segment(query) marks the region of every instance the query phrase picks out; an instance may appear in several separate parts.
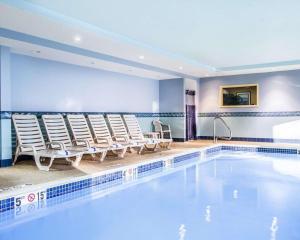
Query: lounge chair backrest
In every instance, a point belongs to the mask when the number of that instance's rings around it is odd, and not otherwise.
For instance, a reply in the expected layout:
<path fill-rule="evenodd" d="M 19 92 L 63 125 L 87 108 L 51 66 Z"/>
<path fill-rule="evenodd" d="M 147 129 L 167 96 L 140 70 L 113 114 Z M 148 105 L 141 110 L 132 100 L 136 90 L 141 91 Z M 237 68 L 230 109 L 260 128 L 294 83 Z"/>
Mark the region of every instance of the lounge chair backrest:
<path fill-rule="evenodd" d="M 64 143 L 65 147 L 71 147 L 72 145 L 71 139 L 63 117 L 60 113 L 55 115 L 42 115 L 42 118 L 45 126 L 49 141 L 52 142 L 59 142 Z M 52 148 L 59 147 L 58 145 L 52 144 Z"/>
<path fill-rule="evenodd" d="M 128 137 L 128 135 L 127 130 L 121 117 L 121 115 L 117 114 L 108 114 L 107 117 L 108 120 L 113 134 L 115 136 L 123 136 Z"/>
<path fill-rule="evenodd" d="M 158 120 L 153 120 L 153 123 L 155 132 L 161 132 L 162 130 L 162 125 L 160 121 Z"/>
<path fill-rule="evenodd" d="M 37 151 L 46 149 L 45 141 L 44 140 L 37 117 L 34 115 L 24 115 L 14 114 L 12 117 L 17 137 L 17 143 L 21 145 L 24 144 L 32 146 L 34 146 Z M 32 149 L 31 148 L 21 147 L 21 151 L 24 152 L 32 151 Z"/>
<path fill-rule="evenodd" d="M 124 120 L 126 124 L 128 131 L 132 139 L 142 139 L 144 138 L 143 133 L 141 129 L 138 121 L 135 115 L 123 115 Z"/>
<path fill-rule="evenodd" d="M 104 116 L 100 114 L 96 114 L 98 115 L 88 115 L 89 122 L 92 128 L 92 132 L 93 132 L 95 138 L 98 138 L 97 142 L 98 143 L 103 143 L 106 141 L 104 140 L 100 140 L 99 138 L 105 138 L 110 140 L 112 139 L 111 136 L 110 132 L 105 120 Z"/>
<path fill-rule="evenodd" d="M 91 144 L 95 143 L 94 142 L 93 138 L 86 120 L 85 116 L 81 114 L 68 114 L 67 117 L 69 123 L 72 131 L 73 135 L 75 141 L 82 140 L 86 140 Z M 77 145 L 86 145 L 82 142 L 77 142 Z"/>

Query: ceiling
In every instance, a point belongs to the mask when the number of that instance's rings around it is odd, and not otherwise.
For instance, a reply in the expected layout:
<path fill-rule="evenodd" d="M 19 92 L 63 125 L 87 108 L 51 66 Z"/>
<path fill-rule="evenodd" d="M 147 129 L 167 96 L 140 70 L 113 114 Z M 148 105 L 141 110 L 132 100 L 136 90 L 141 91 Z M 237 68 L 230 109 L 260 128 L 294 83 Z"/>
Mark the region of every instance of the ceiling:
<path fill-rule="evenodd" d="M 180 77 L 193 78 L 252 73 L 300 69 L 300 33 L 297 29 L 300 25 L 299 13 L 300 9 L 300 2 L 295 0 L 282 1 L 278 0 L 246 0 L 242 1 L 230 0 L 180 0 L 164 1 L 153 0 L 149 1 L 135 0 L 120 1 L 114 0 L 107 1 L 99 0 L 75 1 L 48 0 L 0 0 L 0 38 L 0 44 L 11 46 L 15 52 L 30 55 L 39 47 L 45 48 L 36 55 L 40 57 L 119 72 L 128 74 L 156 79 L 167 79 Z M 80 41 L 73 40 L 80 37 Z"/>

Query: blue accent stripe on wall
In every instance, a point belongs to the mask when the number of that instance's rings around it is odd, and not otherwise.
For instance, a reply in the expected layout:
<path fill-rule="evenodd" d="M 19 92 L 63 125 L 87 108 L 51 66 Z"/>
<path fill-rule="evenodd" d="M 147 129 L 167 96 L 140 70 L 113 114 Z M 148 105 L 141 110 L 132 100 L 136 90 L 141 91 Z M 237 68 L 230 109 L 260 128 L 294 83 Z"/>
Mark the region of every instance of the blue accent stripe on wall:
<path fill-rule="evenodd" d="M 300 116 L 300 111 L 287 111 L 285 112 L 212 112 L 200 113 L 199 112 L 198 117 L 217 117 L 215 116 L 224 117 L 291 117 Z"/>
<path fill-rule="evenodd" d="M 11 119 L 12 114 L 33 114 L 39 117 L 44 114 L 60 114 L 64 115 L 71 114 L 85 114 L 83 115 L 92 114 L 101 114 L 105 115 L 110 114 L 122 114 L 120 115 L 129 114 L 133 114 L 137 116 L 138 117 L 147 117 L 151 118 L 160 117 L 185 117 L 185 113 L 183 112 L 170 112 L 158 113 L 138 112 L 57 112 L 37 111 L 11 111 L 13 112 L 7 111 L 2 111 L 1 113 L 0 111 L 1 119 Z"/>
<path fill-rule="evenodd" d="M 11 115 L 15 113 L 18 114 L 34 114 L 40 116 L 43 114 L 60 114 L 64 115 L 69 114 L 85 114 L 83 115 L 92 114 L 104 114 L 102 115 L 111 114 L 133 114 L 139 117 L 184 117 L 187 115 L 183 112 L 162 112 L 158 113 L 138 112 L 58 112 L 38 111 L 1 111 L 0 113 L 1 119 L 11 119 Z M 214 112 L 202 113 L 198 113 L 198 117 L 214 117 L 218 116 L 223 117 L 296 117 L 300 116 L 300 111 L 288 112 Z"/>
<path fill-rule="evenodd" d="M 25 42 L 42 46 L 54 49 L 72 53 L 97 59 L 126 65 L 130 66 L 144 69 L 157 72 L 164 73 L 181 77 L 193 79 L 197 80 L 200 78 L 193 76 L 170 70 L 165 69 L 158 67 L 152 66 L 145 64 L 109 55 L 81 48 L 50 40 L 19 32 L 3 28 L 0 28 L 0 36 L 6 38 L 12 39 Z"/>

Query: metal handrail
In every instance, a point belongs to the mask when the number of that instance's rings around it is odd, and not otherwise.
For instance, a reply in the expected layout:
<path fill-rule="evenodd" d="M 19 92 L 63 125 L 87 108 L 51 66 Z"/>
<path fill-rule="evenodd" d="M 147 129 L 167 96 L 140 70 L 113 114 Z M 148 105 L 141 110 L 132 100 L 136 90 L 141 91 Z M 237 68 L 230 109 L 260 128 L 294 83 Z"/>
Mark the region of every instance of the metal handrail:
<path fill-rule="evenodd" d="M 213 137 L 214 143 L 216 143 L 218 138 L 221 139 L 227 140 L 231 140 L 232 136 L 232 132 L 230 128 L 226 122 L 225 122 L 223 118 L 217 116 L 217 117 L 214 118 L 214 122 L 213 131 L 214 131 L 213 133 Z M 216 134 L 216 121 L 219 120 L 220 120 L 228 131 L 229 131 L 229 137 L 217 137 Z"/>

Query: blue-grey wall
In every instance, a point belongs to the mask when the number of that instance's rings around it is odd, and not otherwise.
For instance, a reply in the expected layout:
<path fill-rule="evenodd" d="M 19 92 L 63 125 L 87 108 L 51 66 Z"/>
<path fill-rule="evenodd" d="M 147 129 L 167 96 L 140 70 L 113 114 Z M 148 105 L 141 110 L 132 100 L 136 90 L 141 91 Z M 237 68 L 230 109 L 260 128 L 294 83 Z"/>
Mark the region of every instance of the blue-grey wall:
<path fill-rule="evenodd" d="M 184 114 L 185 110 L 184 91 L 184 79 L 182 78 L 177 79 L 163 80 L 159 81 L 159 107 L 162 114 L 160 118 L 163 122 L 168 124 L 171 126 L 173 138 L 180 140 L 184 140 L 185 136 L 185 119 Z"/>
<path fill-rule="evenodd" d="M 12 109 L 15 111 L 73 111 L 121 112 L 158 112 L 159 98 L 159 82 L 155 80 L 147 79 L 83 67 L 19 55 L 11 54 L 11 61 L 12 101 Z"/>
<path fill-rule="evenodd" d="M 184 112 L 184 79 L 180 78 L 178 79 L 163 80 L 159 82 L 159 104 L 160 112 Z"/>
<path fill-rule="evenodd" d="M 225 119 L 232 129 L 234 137 L 251 138 L 265 138 L 288 139 L 300 139 L 300 114 L 295 112 L 300 110 L 300 71 L 291 71 L 267 73 L 220 77 L 201 79 L 199 82 L 199 99 L 198 110 L 199 114 L 198 123 L 199 121 L 198 132 L 198 136 L 212 136 L 213 116 L 217 113 L 227 113 Z M 242 84 L 247 84 L 250 83 L 259 83 L 259 106 L 248 108 L 219 108 L 219 87 L 223 85 Z M 244 112 L 242 117 L 239 112 Z M 223 132 L 220 127 L 219 131 Z"/>

